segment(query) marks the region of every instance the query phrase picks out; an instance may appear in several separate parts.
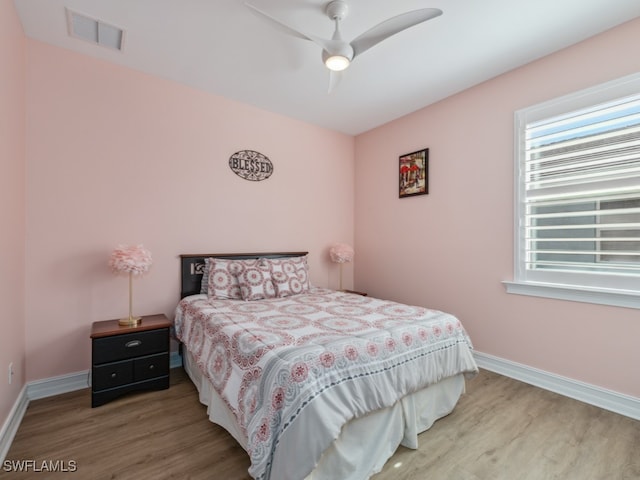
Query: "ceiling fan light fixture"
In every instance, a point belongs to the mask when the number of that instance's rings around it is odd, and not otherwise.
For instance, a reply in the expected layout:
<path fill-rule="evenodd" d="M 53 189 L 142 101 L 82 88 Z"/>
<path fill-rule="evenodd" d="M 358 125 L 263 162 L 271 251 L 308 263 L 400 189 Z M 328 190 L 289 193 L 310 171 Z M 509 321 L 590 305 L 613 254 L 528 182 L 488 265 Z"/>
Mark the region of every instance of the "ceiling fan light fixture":
<path fill-rule="evenodd" d="M 325 59 L 325 64 L 327 68 L 333 71 L 341 71 L 346 69 L 350 64 L 350 60 L 346 57 L 342 55 L 332 55 Z"/>
<path fill-rule="evenodd" d="M 245 5 L 277 28 L 292 36 L 315 43 L 322 48 L 322 60 L 326 67 L 331 71 L 329 93 L 335 85 L 336 79 L 340 77 L 332 73 L 344 71 L 355 58 L 384 40 L 398 33 L 442 14 L 442 10 L 434 8 L 424 8 L 411 11 L 390 18 L 369 29 L 350 42 L 343 41 L 340 30 L 340 22 L 346 18 L 349 8 L 345 0 L 329 0 L 325 10 L 327 15 L 336 25 L 331 39 L 320 38 L 303 33 L 257 8 L 249 3 Z"/>

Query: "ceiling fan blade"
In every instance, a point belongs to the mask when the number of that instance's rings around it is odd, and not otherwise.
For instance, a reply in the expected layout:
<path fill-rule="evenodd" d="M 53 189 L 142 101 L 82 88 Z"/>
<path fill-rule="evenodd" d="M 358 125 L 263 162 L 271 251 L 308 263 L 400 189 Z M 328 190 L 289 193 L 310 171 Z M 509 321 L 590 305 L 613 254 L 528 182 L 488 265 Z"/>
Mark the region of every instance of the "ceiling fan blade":
<path fill-rule="evenodd" d="M 391 18 L 381 23 L 370 29 L 355 39 L 351 42 L 354 52 L 354 58 L 386 39 L 404 30 L 438 16 L 442 14 L 442 10 L 433 8 L 426 8 L 407 12 Z"/>
<path fill-rule="evenodd" d="M 342 72 L 340 71 L 336 71 L 330 70 L 329 83 L 328 93 L 331 94 L 337 87 L 341 80 L 342 76 Z"/>
<path fill-rule="evenodd" d="M 289 26 L 249 3 L 245 3 L 245 5 L 260 17 L 265 20 L 277 29 L 285 33 L 301 39 L 311 41 L 326 49 L 332 45 L 331 40 L 324 40 L 318 37 L 311 35 L 305 34 Z"/>

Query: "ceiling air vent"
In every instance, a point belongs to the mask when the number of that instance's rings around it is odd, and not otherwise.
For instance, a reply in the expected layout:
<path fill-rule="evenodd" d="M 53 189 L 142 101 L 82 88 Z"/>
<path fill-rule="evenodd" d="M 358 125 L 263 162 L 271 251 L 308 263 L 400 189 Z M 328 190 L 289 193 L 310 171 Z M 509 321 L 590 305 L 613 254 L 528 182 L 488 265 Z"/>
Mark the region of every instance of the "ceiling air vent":
<path fill-rule="evenodd" d="M 68 30 L 70 36 L 91 42 L 92 43 L 112 49 L 120 51 L 122 50 L 124 35 L 124 31 L 117 27 L 75 12 L 66 9 Z"/>

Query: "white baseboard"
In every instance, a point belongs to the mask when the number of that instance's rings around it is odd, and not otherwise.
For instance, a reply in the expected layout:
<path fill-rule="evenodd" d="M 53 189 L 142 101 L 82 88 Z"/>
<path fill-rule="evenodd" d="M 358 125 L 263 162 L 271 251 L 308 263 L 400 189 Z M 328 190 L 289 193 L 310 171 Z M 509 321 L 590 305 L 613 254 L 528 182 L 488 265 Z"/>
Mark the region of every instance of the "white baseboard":
<path fill-rule="evenodd" d="M 474 356 L 479 367 L 577 400 L 632 418 L 640 421 L 640 398 L 634 397 L 561 376 L 480 352 L 474 352 Z"/>
<path fill-rule="evenodd" d="M 89 387 L 89 370 L 77 372 L 45 379 L 33 381 L 27 383 L 27 394 L 29 401 L 48 397 L 78 390 Z"/>
<path fill-rule="evenodd" d="M 521 364 L 476 351 L 474 356 L 479 367 L 589 404 L 635 419 L 640 421 L 640 399 L 564 377 Z M 0 432 L 0 464 L 4 460 L 28 406 L 29 401 L 69 392 L 89 387 L 89 370 L 30 382 L 22 389 L 13 407 Z M 170 359 L 170 368 L 181 367 L 183 358 L 176 352 L 171 352 Z"/>
<path fill-rule="evenodd" d="M 0 431 L 0 463 L 1 465 L 4 461 L 24 415 L 28 406 L 28 401 L 26 384 L 21 390 L 11 410 Z"/>

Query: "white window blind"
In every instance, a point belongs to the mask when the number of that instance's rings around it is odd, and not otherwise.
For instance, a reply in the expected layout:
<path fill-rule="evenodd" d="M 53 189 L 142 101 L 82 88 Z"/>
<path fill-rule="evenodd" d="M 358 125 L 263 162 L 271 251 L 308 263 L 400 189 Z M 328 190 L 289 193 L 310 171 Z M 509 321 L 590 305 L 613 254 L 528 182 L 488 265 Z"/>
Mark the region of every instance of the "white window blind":
<path fill-rule="evenodd" d="M 602 91 L 597 90 L 516 113 L 517 185 L 516 281 L 566 285 L 574 287 L 617 289 L 640 292 L 640 77 L 630 86 L 626 81 L 620 93 L 614 88 L 607 88 L 603 99 Z"/>

